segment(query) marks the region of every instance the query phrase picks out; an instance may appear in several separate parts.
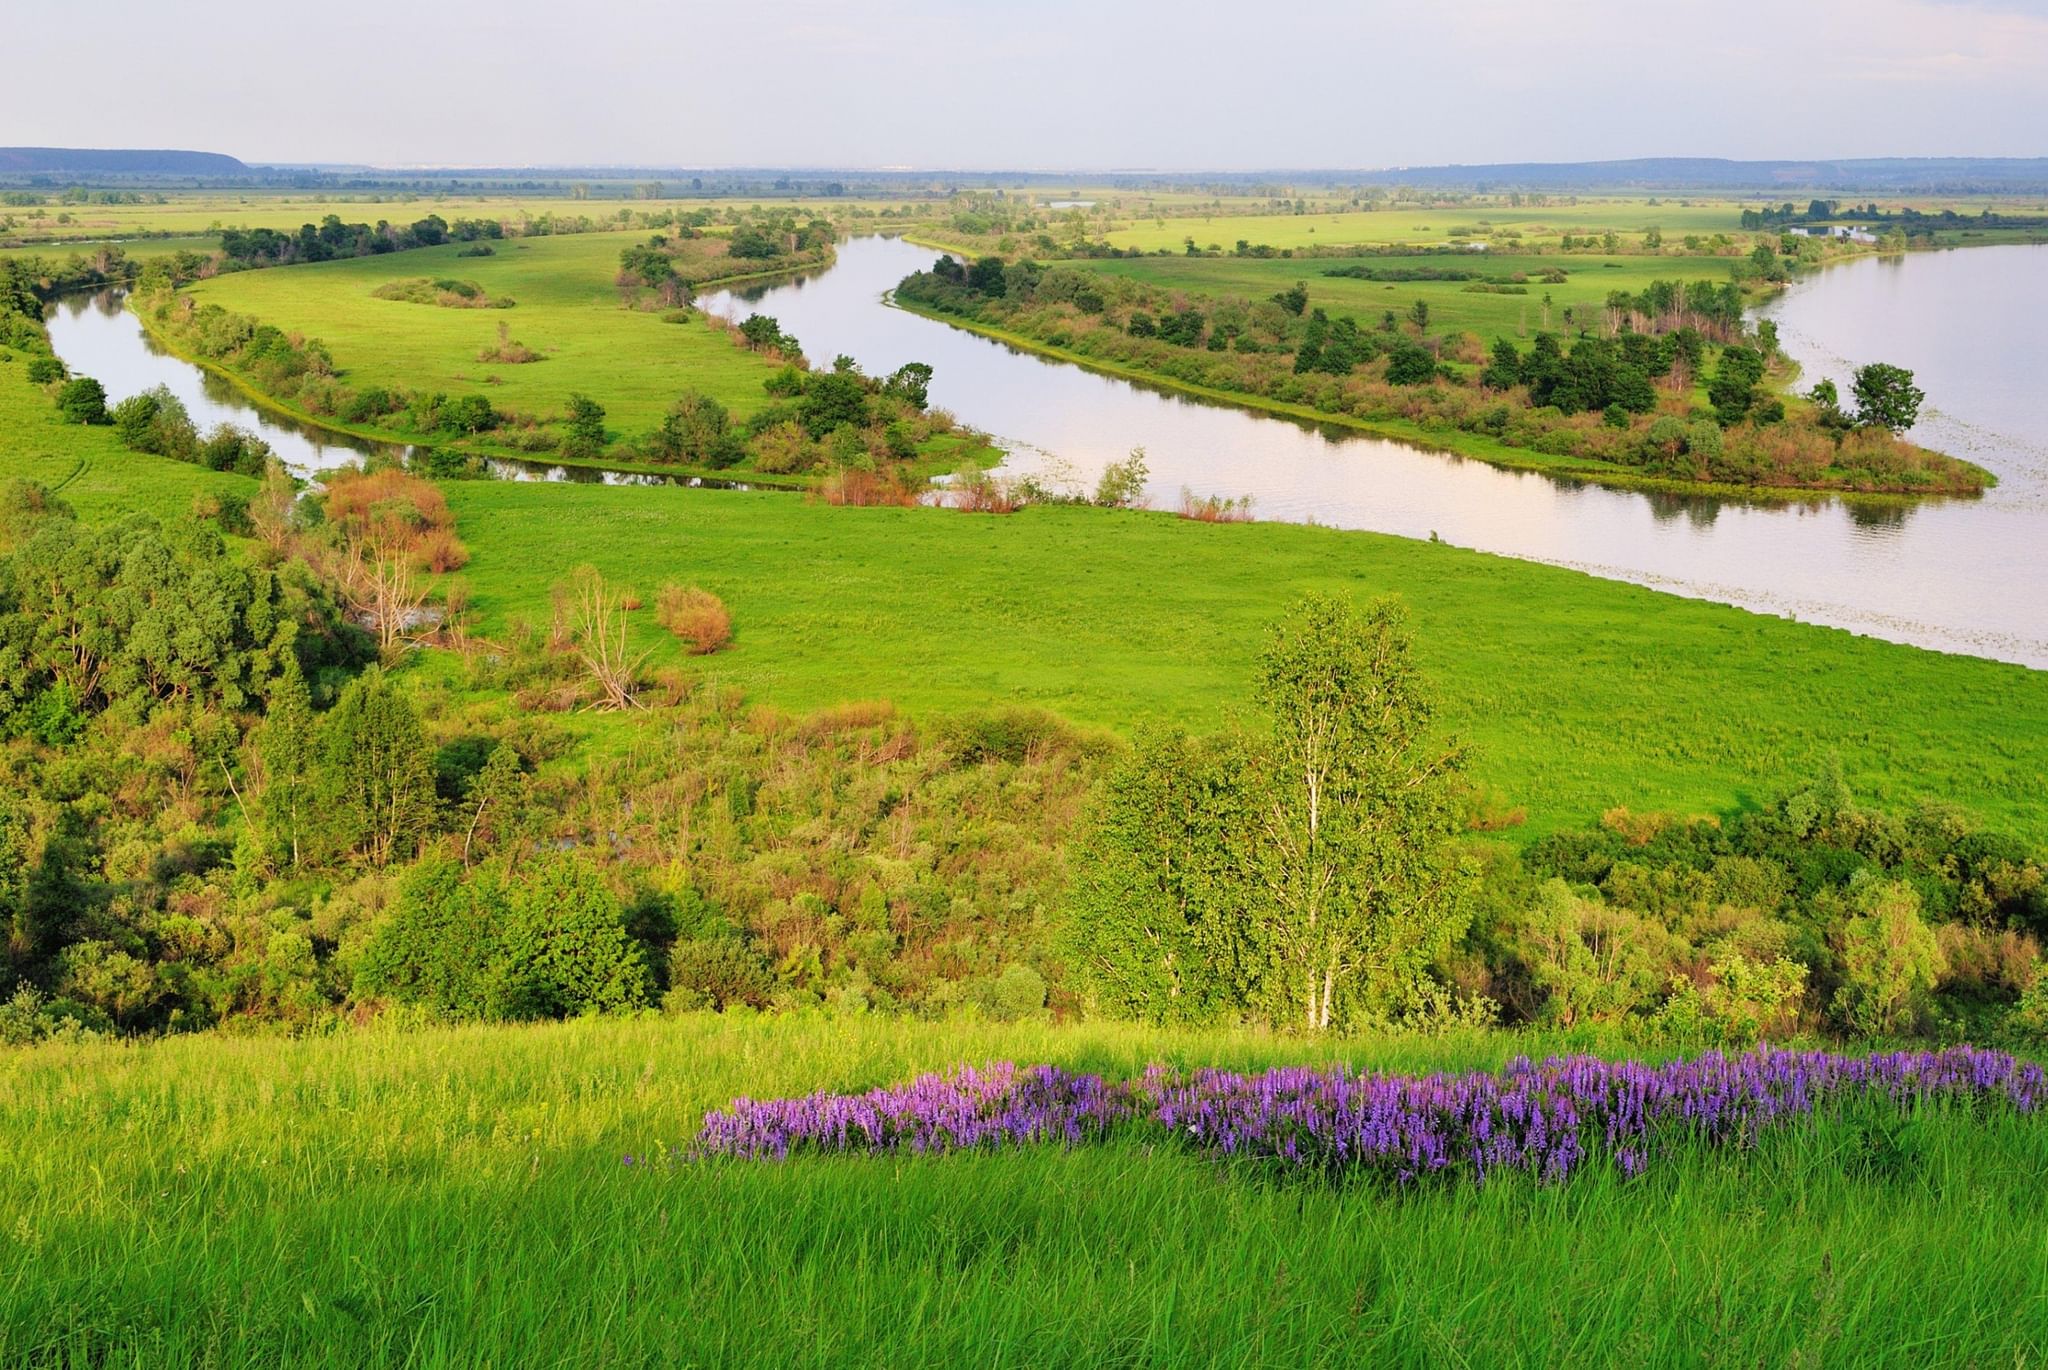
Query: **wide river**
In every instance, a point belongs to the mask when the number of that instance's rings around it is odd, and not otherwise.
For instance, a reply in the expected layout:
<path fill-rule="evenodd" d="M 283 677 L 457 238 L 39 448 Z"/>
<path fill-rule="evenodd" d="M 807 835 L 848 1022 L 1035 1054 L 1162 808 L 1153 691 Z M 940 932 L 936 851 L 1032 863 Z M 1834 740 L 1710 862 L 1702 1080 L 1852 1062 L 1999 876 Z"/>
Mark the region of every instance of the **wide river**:
<path fill-rule="evenodd" d="M 1145 447 L 1155 505 L 1175 505 L 1181 492 L 1252 496 L 1254 516 L 1427 537 L 1917 644 L 2048 667 L 2048 410 L 2037 382 L 2040 319 L 2048 318 L 2048 246 L 1987 248 L 1844 264 L 1800 284 L 1770 307 L 1786 347 L 1811 376 L 1845 377 L 1850 363 L 1884 359 L 1914 368 L 1935 409 L 1915 436 L 1995 470 L 2001 486 L 1980 499 L 1935 501 L 1904 508 L 1826 500 L 1768 504 L 1620 491 L 1518 471 L 1159 391 L 1034 356 L 886 305 L 885 292 L 937 254 L 896 240 L 869 237 L 842 245 L 836 266 L 804 280 L 704 297 L 702 306 L 725 315 L 771 314 L 820 362 L 844 352 L 874 374 L 914 359 L 934 365 L 933 402 L 995 435 L 1010 452 L 1009 468 L 1033 472 L 1061 462 L 1090 485 L 1104 463 Z"/>
<path fill-rule="evenodd" d="M 897 240 L 871 237 L 842 244 L 836 265 L 807 279 L 704 297 L 702 306 L 729 316 L 771 313 L 820 363 L 844 352 L 875 374 L 914 359 L 934 365 L 933 402 L 995 436 L 1009 452 L 1008 469 L 1092 483 L 1104 464 L 1144 446 L 1156 505 L 1173 506 L 1182 492 L 1252 497 L 1254 516 L 1427 537 L 1906 642 L 2048 668 L 2048 409 L 2037 381 L 2039 320 L 2048 316 L 2048 246 L 1984 248 L 1850 263 L 1811 277 L 1768 306 L 1786 348 L 1814 378 L 1845 379 L 1855 364 L 1881 359 L 1912 367 L 1932 400 L 1915 437 L 1993 469 L 2001 484 L 1982 498 L 1886 507 L 1827 499 L 1780 504 L 1618 491 L 1482 463 L 1159 391 L 1019 351 L 888 306 L 888 289 L 936 255 Z M 54 346 L 74 371 L 100 378 L 115 400 L 161 382 L 180 395 L 203 427 L 222 420 L 257 428 L 295 469 L 319 469 L 356 457 L 359 446 L 261 413 L 230 387 L 155 349 L 112 293 L 61 301 L 48 318 Z M 506 474 L 598 479 L 596 474 L 505 465 Z"/>

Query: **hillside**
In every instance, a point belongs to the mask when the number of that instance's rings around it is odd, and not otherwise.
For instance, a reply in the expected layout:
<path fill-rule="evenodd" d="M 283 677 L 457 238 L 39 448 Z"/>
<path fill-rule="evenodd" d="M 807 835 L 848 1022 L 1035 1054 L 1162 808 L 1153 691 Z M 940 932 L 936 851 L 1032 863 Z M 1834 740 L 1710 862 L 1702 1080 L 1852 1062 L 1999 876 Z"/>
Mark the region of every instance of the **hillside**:
<path fill-rule="evenodd" d="M 79 149 L 23 147 L 0 147 L 0 176 L 63 175 L 133 177 L 159 176 L 220 178 L 253 176 L 252 170 L 237 158 L 218 153 L 181 150 L 145 149 Z"/>

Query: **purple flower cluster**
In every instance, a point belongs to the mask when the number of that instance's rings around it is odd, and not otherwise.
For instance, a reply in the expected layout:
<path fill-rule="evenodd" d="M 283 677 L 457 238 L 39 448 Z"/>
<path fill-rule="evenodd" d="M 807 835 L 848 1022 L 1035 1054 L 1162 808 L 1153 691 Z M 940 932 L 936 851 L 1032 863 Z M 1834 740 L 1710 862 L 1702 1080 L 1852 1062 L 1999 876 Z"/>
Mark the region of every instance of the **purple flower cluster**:
<path fill-rule="evenodd" d="M 1718 1053 L 1657 1065 L 1582 1057 L 1514 1061 L 1503 1072 L 1411 1077 L 1353 1074 L 1343 1068 L 1291 1068 L 1251 1076 L 1204 1070 L 1184 1078 L 1148 1075 L 1158 1123 L 1216 1153 L 1271 1158 L 1293 1166 L 1376 1171 L 1401 1182 L 1448 1171 L 1479 1180 L 1496 1171 L 1521 1169 L 1545 1181 L 1561 1180 L 1601 1153 L 1629 1176 L 1641 1172 L 1657 1143 L 1683 1138 L 1745 1146 L 1772 1125 L 1824 1111 L 1856 1098 L 1881 1098 L 1900 1108 L 1935 1099 L 2000 1103 L 2021 1113 L 2033 1112 L 2047 1095 L 2041 1067 L 1999 1053 L 1960 1047 L 1933 1053 L 1885 1053 L 1860 1056 L 1764 1049 L 1731 1058 Z"/>
<path fill-rule="evenodd" d="M 770 1101 L 741 1100 L 705 1119 L 698 1154 L 782 1158 L 799 1151 L 934 1151 L 1057 1141 L 1069 1145 L 1098 1138 L 1126 1120 L 1156 1127 L 1211 1154 L 1266 1159 L 1290 1166 L 1379 1174 L 1401 1183 L 1432 1175 L 1461 1175 L 1477 1182 L 1500 1170 L 1521 1170 L 1545 1181 L 1561 1180 L 1603 1155 L 1628 1176 L 1641 1172 L 1657 1146 L 1690 1137 L 1711 1144 L 1748 1145 L 1769 1127 L 1868 1098 L 1902 1109 L 1937 1099 L 2032 1114 L 2048 1096 L 2041 1067 L 1997 1052 L 1960 1047 L 1939 1051 L 1845 1055 L 1765 1049 L 1732 1057 L 1717 1053 L 1658 1065 L 1580 1057 L 1514 1061 L 1501 1074 L 1361 1075 L 1341 1066 L 1283 1068 L 1252 1075 L 1205 1069 L 1182 1075 L 1156 1066 L 1133 1086 L 1044 1066 L 1003 1065 L 923 1077 L 898 1088 Z"/>
<path fill-rule="evenodd" d="M 1107 1084 L 1100 1076 L 1075 1074 L 1045 1065 L 1026 1067 L 1001 1062 L 978 1071 L 970 1068 L 922 1076 L 907 1084 L 853 1095 L 818 1094 L 778 1100 L 736 1099 L 728 1109 L 707 1115 L 697 1144 L 701 1153 L 753 1158 L 783 1158 L 795 1151 L 929 1152 L 1052 1141 L 1074 1145 L 1098 1135 L 1133 1112 L 1129 1087 Z"/>

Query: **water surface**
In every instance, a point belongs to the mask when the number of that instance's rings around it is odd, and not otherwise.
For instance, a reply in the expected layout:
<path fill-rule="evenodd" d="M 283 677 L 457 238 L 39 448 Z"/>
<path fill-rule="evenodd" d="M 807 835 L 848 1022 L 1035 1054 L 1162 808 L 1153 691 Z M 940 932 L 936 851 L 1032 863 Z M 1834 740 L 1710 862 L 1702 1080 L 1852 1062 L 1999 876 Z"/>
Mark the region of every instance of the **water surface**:
<path fill-rule="evenodd" d="M 1525 472 L 1159 391 L 1020 351 L 887 305 L 885 292 L 936 254 L 897 240 L 865 237 L 842 245 L 836 266 L 805 279 L 706 296 L 700 304 L 723 315 L 773 314 L 815 360 L 847 353 L 873 375 L 914 359 L 934 365 L 933 402 L 998 437 L 1019 473 L 1067 469 L 1090 486 L 1105 463 L 1145 447 L 1154 505 L 1173 506 L 1182 492 L 1253 497 L 1255 516 L 1427 537 L 1905 642 L 2048 667 L 2048 504 L 2042 443 L 2048 426 L 2030 370 L 2040 362 L 2039 320 L 2048 316 L 2048 247 L 1988 248 L 1842 266 L 1799 285 L 1770 307 L 1787 348 L 1816 378 L 1850 361 L 1887 360 L 1916 368 L 1937 409 L 1916 435 L 1994 470 L 2002 485 L 1982 498 L 1889 504 L 1822 498 L 1780 503 L 1621 491 Z"/>

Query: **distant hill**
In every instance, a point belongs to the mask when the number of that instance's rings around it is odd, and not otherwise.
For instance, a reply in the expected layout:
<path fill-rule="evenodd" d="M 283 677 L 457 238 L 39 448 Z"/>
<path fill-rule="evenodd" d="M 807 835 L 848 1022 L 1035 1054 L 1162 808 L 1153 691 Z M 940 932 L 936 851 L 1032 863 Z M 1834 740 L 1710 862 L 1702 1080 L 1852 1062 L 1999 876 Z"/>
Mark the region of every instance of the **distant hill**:
<path fill-rule="evenodd" d="M 1887 158 L 1791 161 L 1747 161 L 1707 158 L 1648 158 L 1598 162 L 1522 163 L 1391 168 L 1370 175 L 1387 183 L 1438 187 L 1564 189 L 1850 190 L 1965 193 L 1975 191 L 2030 192 L 2048 190 L 2048 158 Z"/>
<path fill-rule="evenodd" d="M 177 150 L 87 149 L 0 147 L 0 176 L 57 175 L 140 177 L 158 176 L 224 178 L 252 176 L 252 170 L 237 158 L 217 153 Z"/>

